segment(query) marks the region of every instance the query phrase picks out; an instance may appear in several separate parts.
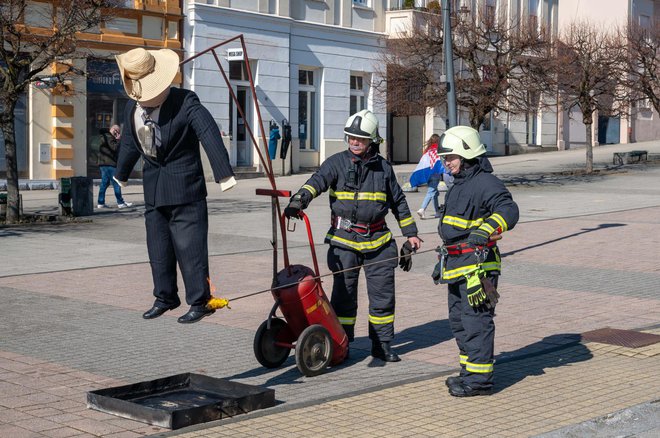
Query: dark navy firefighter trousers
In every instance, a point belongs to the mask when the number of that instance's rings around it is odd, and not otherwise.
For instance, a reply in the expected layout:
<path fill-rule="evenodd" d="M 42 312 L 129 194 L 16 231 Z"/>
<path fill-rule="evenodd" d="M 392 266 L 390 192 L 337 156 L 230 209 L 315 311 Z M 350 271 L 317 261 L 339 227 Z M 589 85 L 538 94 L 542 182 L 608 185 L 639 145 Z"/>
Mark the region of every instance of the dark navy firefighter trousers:
<path fill-rule="evenodd" d="M 354 337 L 354 327 L 358 306 L 358 281 L 360 268 L 350 270 L 343 272 L 339 271 L 364 265 L 369 303 L 369 336 L 373 341 L 388 342 L 394 338 L 395 282 L 395 269 L 398 265 L 398 255 L 396 242 L 391 240 L 376 251 L 363 253 L 354 250 L 333 246 L 329 247 L 327 259 L 330 270 L 334 273 L 331 303 L 340 321 L 346 330 L 350 342 Z"/>
<path fill-rule="evenodd" d="M 463 279 L 458 282 L 448 285 L 448 303 L 450 327 L 455 338 L 459 349 L 461 369 L 460 375 L 464 383 L 475 389 L 486 389 L 492 387 L 493 383 L 494 339 L 495 332 L 494 317 L 494 309 L 489 310 L 484 306 L 476 308 L 469 305 L 467 297 L 467 281 Z M 496 288 L 498 276 L 488 276 Z"/>

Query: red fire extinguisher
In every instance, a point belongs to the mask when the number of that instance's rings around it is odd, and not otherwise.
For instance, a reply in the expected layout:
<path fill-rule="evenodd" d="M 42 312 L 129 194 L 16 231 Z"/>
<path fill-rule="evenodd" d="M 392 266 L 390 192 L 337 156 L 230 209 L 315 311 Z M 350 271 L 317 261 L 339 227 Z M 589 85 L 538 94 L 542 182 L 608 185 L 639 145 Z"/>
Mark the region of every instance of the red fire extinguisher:
<path fill-rule="evenodd" d="M 328 366 L 340 364 L 346 357 L 348 352 L 348 338 L 322 288 L 309 218 L 301 211 L 300 216 L 305 223 L 311 250 L 314 269 L 299 264 L 291 265 L 285 250 L 285 267 L 276 275 L 276 283 L 271 291 L 275 301 L 267 320 L 262 323 L 255 335 L 254 350 L 257 360 L 267 368 L 277 368 L 288 358 L 291 349 L 295 349 L 296 365 L 305 376 L 315 376 L 323 373 Z M 279 318 L 274 315 L 279 307 L 284 318 Z"/>

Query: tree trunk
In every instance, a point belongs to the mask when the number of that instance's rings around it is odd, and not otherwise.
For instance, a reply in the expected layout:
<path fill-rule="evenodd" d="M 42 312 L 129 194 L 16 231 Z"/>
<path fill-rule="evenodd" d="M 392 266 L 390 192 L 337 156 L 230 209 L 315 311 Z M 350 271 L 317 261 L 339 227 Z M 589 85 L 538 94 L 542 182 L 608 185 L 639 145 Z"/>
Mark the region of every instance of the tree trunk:
<path fill-rule="evenodd" d="M 586 173 L 590 175 L 593 171 L 593 158 L 592 135 L 592 124 L 585 124 L 586 134 Z"/>
<path fill-rule="evenodd" d="M 4 137 L 6 162 L 7 188 L 7 204 L 6 223 L 10 224 L 18 222 L 20 218 L 19 201 L 19 191 L 18 176 L 17 155 L 15 135 L 14 116 L 14 112 L 17 102 L 17 98 L 10 96 L 1 102 L 2 112 L 0 115 L 0 128 Z"/>

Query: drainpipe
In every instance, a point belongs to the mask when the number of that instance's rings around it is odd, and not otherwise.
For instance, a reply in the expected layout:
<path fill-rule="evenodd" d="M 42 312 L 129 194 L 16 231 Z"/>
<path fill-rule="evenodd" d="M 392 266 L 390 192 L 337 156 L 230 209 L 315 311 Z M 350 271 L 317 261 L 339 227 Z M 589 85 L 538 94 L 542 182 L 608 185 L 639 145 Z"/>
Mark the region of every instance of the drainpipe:
<path fill-rule="evenodd" d="M 447 88 L 447 129 L 457 125 L 456 94 L 455 87 L 453 58 L 450 7 L 449 0 L 442 0 L 443 22 L 443 34 L 445 73 Z"/>

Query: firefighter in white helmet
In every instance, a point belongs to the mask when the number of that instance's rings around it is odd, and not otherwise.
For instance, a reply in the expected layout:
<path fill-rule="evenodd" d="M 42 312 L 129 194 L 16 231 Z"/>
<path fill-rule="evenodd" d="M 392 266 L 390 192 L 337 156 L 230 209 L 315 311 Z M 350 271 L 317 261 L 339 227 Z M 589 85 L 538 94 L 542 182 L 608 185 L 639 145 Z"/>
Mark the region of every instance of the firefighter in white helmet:
<path fill-rule="evenodd" d="M 331 225 L 324 241 L 329 244 L 328 263 L 334 275 L 331 303 L 350 341 L 353 341 L 358 304 L 357 289 L 360 267 L 364 264 L 369 300 L 369 336 L 372 341 L 371 353 L 373 357 L 389 362 L 400 361 L 399 357 L 390 344 L 394 336 L 395 301 L 394 272 L 397 265 L 397 247 L 385 218 L 389 210 L 393 212 L 402 233 L 407 239 L 402 249 L 402 257 L 399 265 L 405 270 L 409 270 L 411 265 L 410 254 L 421 246 L 421 240 L 417 236 L 417 228 L 403 193 L 389 162 L 379 155 L 378 146 L 382 140 L 378 133 L 378 119 L 371 111 L 363 110 L 349 117 L 344 128 L 345 140 L 349 149 L 329 157 L 314 174 L 291 199 L 285 210 L 286 217 L 298 217 L 300 211 L 307 207 L 311 200 L 328 190 L 331 212 Z"/>
<path fill-rule="evenodd" d="M 459 348 L 460 375 L 449 377 L 446 381 L 450 395 L 461 397 L 491 394 L 493 389 L 494 345 L 494 311 L 499 295 L 496 290 L 497 282 L 501 269 L 500 256 L 496 241 L 502 233 L 513 228 L 519 219 L 519 210 L 510 193 L 499 179 L 492 174 L 493 169 L 485 155 L 486 150 L 480 139 L 479 132 L 469 126 L 457 126 L 447 130 L 441 137 L 438 153 L 444 160 L 444 164 L 454 177 L 454 184 L 446 194 L 445 209 L 439 222 L 438 230 L 444 245 L 439 248 L 440 260 L 433 274 L 434 282 L 448 284 L 448 301 L 450 326 Z"/>

